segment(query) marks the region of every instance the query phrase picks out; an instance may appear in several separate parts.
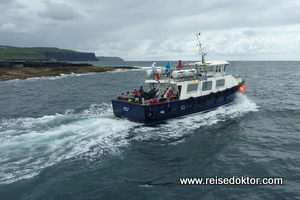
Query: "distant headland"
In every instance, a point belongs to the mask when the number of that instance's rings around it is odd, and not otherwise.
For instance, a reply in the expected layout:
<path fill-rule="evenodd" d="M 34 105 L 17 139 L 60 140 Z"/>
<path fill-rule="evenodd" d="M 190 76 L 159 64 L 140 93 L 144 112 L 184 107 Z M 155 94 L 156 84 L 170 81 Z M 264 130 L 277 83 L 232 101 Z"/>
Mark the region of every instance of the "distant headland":
<path fill-rule="evenodd" d="M 20 47 L 6 46 L 0 45 L 0 60 L 18 61 L 22 60 L 29 61 L 47 61 L 51 60 L 60 61 L 125 61 L 121 58 L 117 57 L 107 57 L 101 56 L 97 57 L 96 58 L 95 53 L 90 53 L 74 51 L 73 50 L 61 49 L 54 47 Z"/>
<path fill-rule="evenodd" d="M 120 62 L 124 62 L 124 60 L 122 58 L 118 57 L 112 57 L 98 56 L 99 57 L 95 57 L 100 61 L 107 61 Z"/>
<path fill-rule="evenodd" d="M 35 77 L 42 77 L 59 76 L 62 74 L 69 74 L 73 73 L 78 74 L 96 72 L 104 72 L 113 70 L 118 69 L 137 69 L 134 67 L 129 66 L 115 67 L 111 66 L 99 67 L 94 66 L 90 64 L 80 63 L 72 63 L 69 61 L 109 61 L 116 62 L 125 61 L 121 58 L 117 57 L 103 57 L 105 56 L 96 57 L 94 53 L 77 52 L 77 51 L 48 47 L 32 47 L 28 48 L 24 47 L 2 46 L 0 44 L 0 81 L 15 79 L 25 79 Z"/>

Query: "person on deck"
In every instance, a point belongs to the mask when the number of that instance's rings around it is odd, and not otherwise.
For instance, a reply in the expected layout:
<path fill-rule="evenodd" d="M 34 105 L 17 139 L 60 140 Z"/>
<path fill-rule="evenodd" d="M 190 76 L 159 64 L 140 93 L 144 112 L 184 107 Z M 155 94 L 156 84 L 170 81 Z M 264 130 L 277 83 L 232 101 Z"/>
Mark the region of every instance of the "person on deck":
<path fill-rule="evenodd" d="M 124 98 L 124 93 L 123 93 L 118 96 L 118 100 L 123 100 Z"/>
<path fill-rule="evenodd" d="M 171 66 L 169 61 L 165 66 L 166 67 L 165 70 L 166 74 L 167 72 L 167 76 L 171 75 L 170 74 Z"/>
<path fill-rule="evenodd" d="M 140 86 L 139 92 L 141 95 L 144 91 L 143 90 L 143 86 Z"/>
<path fill-rule="evenodd" d="M 132 92 L 131 94 L 130 92 L 128 101 L 131 102 L 134 98 L 134 94 Z"/>
<path fill-rule="evenodd" d="M 150 99 L 155 98 L 156 94 L 156 90 L 154 88 L 150 90 L 149 93 L 149 97 Z"/>
<path fill-rule="evenodd" d="M 156 62 L 153 62 L 152 67 L 151 65 L 152 69 L 153 74 L 157 72 L 156 66 Z"/>
<path fill-rule="evenodd" d="M 151 68 L 152 66 L 152 75 L 155 80 L 155 75 L 157 72 L 156 66 L 156 62 L 153 62 Z"/>
<path fill-rule="evenodd" d="M 145 104 L 144 103 L 145 97 L 145 93 L 143 91 L 141 92 L 140 93 L 138 97 L 139 101 L 139 103 Z"/>
<path fill-rule="evenodd" d="M 182 61 L 180 59 L 179 62 L 177 66 L 178 69 L 181 69 L 183 65 L 182 66 Z"/>
<path fill-rule="evenodd" d="M 129 92 L 127 92 L 124 98 L 127 99 L 131 98 L 130 97 L 130 96 Z"/>
<path fill-rule="evenodd" d="M 138 96 L 139 92 L 137 89 L 134 89 L 134 91 L 132 91 L 133 94 L 137 96 Z"/>

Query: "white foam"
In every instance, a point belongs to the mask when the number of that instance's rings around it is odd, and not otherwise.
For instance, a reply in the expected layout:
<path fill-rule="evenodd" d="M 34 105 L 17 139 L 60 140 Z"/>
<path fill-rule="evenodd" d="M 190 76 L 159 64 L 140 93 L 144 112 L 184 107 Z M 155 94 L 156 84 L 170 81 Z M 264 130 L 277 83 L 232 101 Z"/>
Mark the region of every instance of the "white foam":
<path fill-rule="evenodd" d="M 121 147 L 128 145 L 128 140 L 126 140 L 129 130 L 136 124 L 126 121 L 121 121 L 106 117 L 107 113 L 111 111 L 111 106 L 105 105 L 109 109 L 103 108 L 99 105 L 92 105 L 89 109 L 77 114 L 59 114 L 51 116 L 46 116 L 39 118 L 24 118 L 5 120 L 1 120 L 0 147 L 0 163 L 1 167 L 0 176 L 0 184 L 5 184 L 14 182 L 23 179 L 30 178 L 37 175 L 42 169 L 56 164 L 64 160 L 72 158 L 79 158 L 83 156 L 91 158 L 98 158 L 104 153 L 108 153 L 114 155 L 119 155 Z M 101 114 L 96 118 L 97 113 Z"/>
<path fill-rule="evenodd" d="M 117 73 L 124 72 L 128 72 L 128 70 L 133 71 L 139 71 L 143 69 L 144 68 L 138 68 L 137 66 L 137 69 L 125 69 L 127 68 L 122 69 L 118 68 L 120 69 L 116 69 L 111 71 L 106 71 L 106 73 Z"/>
<path fill-rule="evenodd" d="M 170 120 L 165 123 L 156 126 L 150 127 L 142 127 L 135 131 L 134 140 L 155 140 L 166 141 L 170 144 L 174 144 L 179 143 L 184 141 L 184 136 L 191 133 L 195 130 L 201 127 L 206 126 L 211 126 L 219 122 L 224 121 L 228 119 L 242 116 L 246 113 L 253 111 L 258 111 L 257 105 L 242 94 L 237 94 L 235 101 L 231 105 L 218 108 L 209 112 L 204 113 L 200 113 L 189 116 L 184 117 Z"/>
<path fill-rule="evenodd" d="M 49 76 L 33 77 L 25 79 L 16 79 L 8 80 L 8 82 L 12 82 L 27 81 L 45 80 L 56 80 L 64 78 L 73 77 L 75 77 L 84 76 L 97 74 L 94 72 L 85 73 L 81 74 L 77 74 L 72 72 L 73 73 L 67 74 L 62 74 L 55 76 Z"/>
<path fill-rule="evenodd" d="M 122 152 L 121 149 L 129 145 L 133 141 L 160 141 L 164 144 L 171 145 L 176 145 L 185 141 L 184 137 L 188 134 L 192 133 L 201 126 L 211 126 L 217 123 L 228 119 L 243 116 L 246 112 L 257 111 L 258 107 L 244 95 L 238 94 L 236 99 L 232 105 L 226 107 L 222 107 L 207 113 L 202 113 L 177 119 L 170 120 L 164 123 L 153 126 L 139 126 L 135 123 L 124 120 L 118 120 L 114 118 L 112 109 L 110 104 L 94 104 L 82 111 L 78 112 L 72 110 L 68 110 L 64 113 L 36 118 L 28 118 L 8 119 L 0 121 L 0 184 L 8 184 L 16 181 L 33 177 L 40 173 L 40 171 L 47 167 L 52 166 L 68 159 L 77 160 L 87 159 L 89 163 L 101 159 L 102 154 L 107 154 L 115 156 L 120 156 Z"/>

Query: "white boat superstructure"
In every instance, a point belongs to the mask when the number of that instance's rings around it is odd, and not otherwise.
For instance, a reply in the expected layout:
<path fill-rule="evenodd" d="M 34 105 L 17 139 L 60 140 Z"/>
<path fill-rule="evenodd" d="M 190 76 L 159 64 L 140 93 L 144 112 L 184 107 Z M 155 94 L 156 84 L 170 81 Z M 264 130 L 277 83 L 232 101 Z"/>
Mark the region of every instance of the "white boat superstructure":
<path fill-rule="evenodd" d="M 199 43 L 199 50 L 202 56 L 202 61 L 187 63 L 184 65 L 174 67 L 170 69 L 169 66 L 164 67 L 152 67 L 152 70 L 147 70 L 148 77 L 145 81 L 148 86 L 149 91 L 134 98 L 138 99 L 126 98 L 121 97 L 117 99 L 113 99 L 112 103 L 115 116 L 119 118 L 125 118 L 139 123 L 148 124 L 157 123 L 166 120 L 196 113 L 209 111 L 218 107 L 232 103 L 235 97 L 235 92 L 243 92 L 246 87 L 245 78 L 225 74 L 230 62 L 224 61 L 205 61 L 205 54 L 201 46 L 198 35 L 197 35 Z"/>
<path fill-rule="evenodd" d="M 191 97 L 196 97 L 208 95 L 212 93 L 218 95 L 218 92 L 221 92 L 236 86 L 243 81 L 243 77 L 235 77 L 232 75 L 226 75 L 226 69 L 230 62 L 224 61 L 211 61 L 203 63 L 201 62 L 187 63 L 183 68 L 179 69 L 175 67 L 172 69 L 169 78 L 163 68 L 157 68 L 157 72 L 160 78 L 158 79 L 153 76 L 154 72 L 152 70 L 148 70 L 146 74 L 150 77 L 144 82 L 148 84 L 150 89 L 155 88 L 157 89 L 157 98 L 167 98 L 168 91 L 172 90 L 173 94 L 173 97 L 175 97 L 179 100 L 187 99 Z"/>

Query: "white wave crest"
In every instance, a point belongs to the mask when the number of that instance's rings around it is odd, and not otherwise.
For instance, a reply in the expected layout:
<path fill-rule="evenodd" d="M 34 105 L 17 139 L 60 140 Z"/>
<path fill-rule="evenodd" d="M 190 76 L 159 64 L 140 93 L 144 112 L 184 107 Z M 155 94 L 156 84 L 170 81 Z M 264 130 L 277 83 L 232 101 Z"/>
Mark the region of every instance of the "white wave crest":
<path fill-rule="evenodd" d="M 170 120 L 165 123 L 154 126 L 148 127 L 143 127 L 135 131 L 136 132 L 134 138 L 136 140 L 153 140 L 168 141 L 172 144 L 184 141 L 184 135 L 189 134 L 193 132 L 197 129 L 204 126 L 211 126 L 219 122 L 238 117 L 242 116 L 246 113 L 259 110 L 256 104 L 250 100 L 245 95 L 241 94 L 237 94 L 235 101 L 231 105 L 218 108 L 209 112 L 204 113 L 200 113 L 189 116 L 184 117 Z"/>
<path fill-rule="evenodd" d="M 30 178 L 37 175 L 42 169 L 56 164 L 64 160 L 72 158 L 79 158 L 83 156 L 87 156 L 91 158 L 98 158 L 104 153 L 108 153 L 114 155 L 118 155 L 121 147 L 128 145 L 126 138 L 129 130 L 135 124 L 127 121 L 118 121 L 106 115 L 110 115 L 111 108 L 108 104 L 103 106 L 99 105 L 93 105 L 88 109 L 76 114 L 76 113 L 57 114 L 52 116 L 44 116 L 40 118 L 24 118 L 4 120 L 1 121 L 0 146 L 0 163 L 1 167 L 0 176 L 0 184 L 8 184 L 23 179 Z"/>
<path fill-rule="evenodd" d="M 211 126 L 221 121 L 224 121 L 230 118 L 241 117 L 248 112 L 257 111 L 258 107 L 244 95 L 238 94 L 236 99 L 233 104 L 226 107 L 221 107 L 210 112 L 197 114 L 177 119 L 170 120 L 164 123 L 152 126 L 139 126 L 138 124 L 124 120 L 118 120 L 114 118 L 112 109 L 110 104 L 93 104 L 88 108 L 80 111 L 70 110 L 65 111 L 65 113 L 35 118 L 4 119 L 0 120 L 0 163 L 1 167 L 0 176 L 0 184 L 8 184 L 20 180 L 30 178 L 37 175 L 45 168 L 59 163 L 65 160 L 72 159 L 78 160 L 87 158 L 93 162 L 100 159 L 103 154 L 116 155 L 120 155 L 122 148 L 128 146 L 133 141 L 159 141 L 165 144 L 175 145 L 184 141 L 185 135 L 190 134 L 202 126 Z"/>

